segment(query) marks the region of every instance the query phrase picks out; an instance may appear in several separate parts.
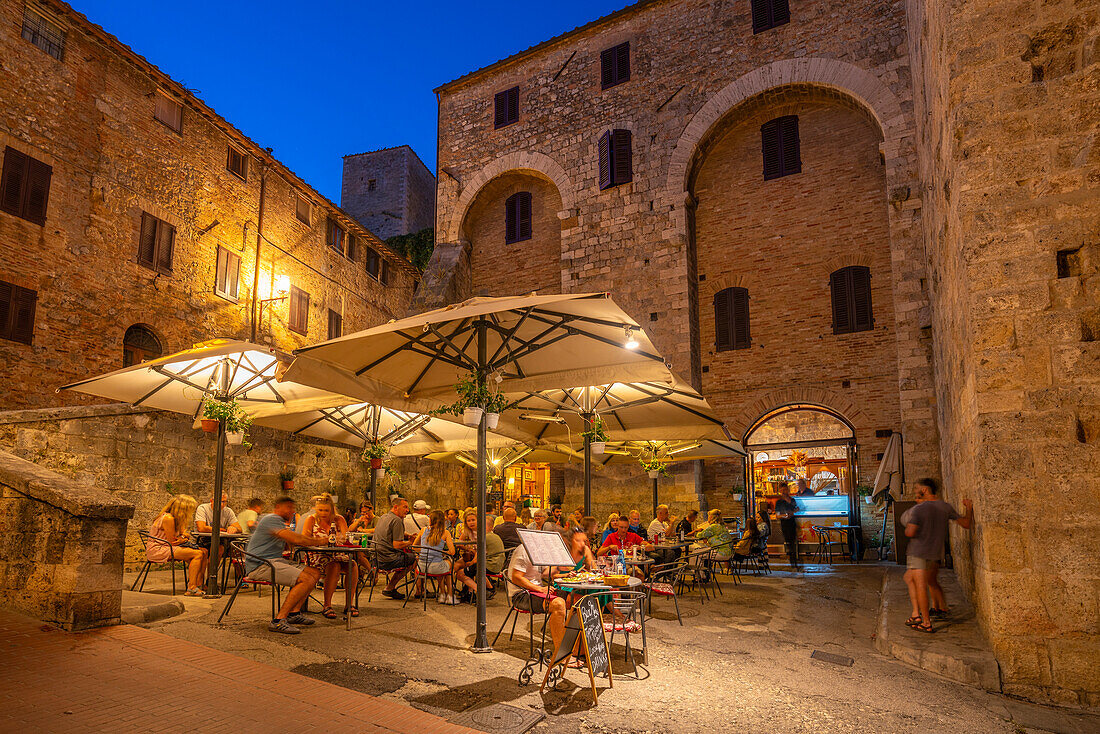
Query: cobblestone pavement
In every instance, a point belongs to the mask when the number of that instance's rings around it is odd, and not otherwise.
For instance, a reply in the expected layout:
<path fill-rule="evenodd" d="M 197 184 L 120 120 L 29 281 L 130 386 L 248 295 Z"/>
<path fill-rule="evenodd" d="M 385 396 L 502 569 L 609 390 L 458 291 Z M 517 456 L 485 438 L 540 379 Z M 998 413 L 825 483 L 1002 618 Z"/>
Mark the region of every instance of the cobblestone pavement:
<path fill-rule="evenodd" d="M 767 577 L 747 577 L 736 587 L 726 580 L 720 599 L 701 604 L 698 592 L 681 601 L 684 626 L 677 624 L 670 600 L 658 601 L 648 626 L 649 678 L 637 681 L 627 672 L 618 640 L 612 650 L 616 673 L 612 689 L 601 679 L 598 706 L 593 707 L 585 673 L 570 671 L 566 691 L 539 694 L 537 685 L 522 687 L 516 681 L 529 645 L 519 628 L 510 643 L 506 631 L 493 654 L 471 654 L 475 613 L 473 606 L 450 608 L 429 601 L 427 614 L 411 602 L 407 608 L 378 595 L 367 605 L 365 591 L 354 630 L 346 632 L 342 622 L 322 620 L 292 640 L 266 632 L 269 598 L 244 593 L 222 627 L 212 625 L 225 601 L 189 600 L 186 614 L 149 626 L 176 637 L 197 642 L 280 668 L 291 669 L 448 716 L 495 702 L 547 715 L 535 730 L 562 732 L 672 732 L 686 734 L 732 730 L 786 732 L 999 732 L 1048 731 L 1028 727 L 1051 726 L 1053 731 L 1088 731 L 1096 721 L 1029 706 L 942 679 L 875 652 L 873 638 L 884 566 L 814 566 L 797 576 L 781 571 Z M 504 619 L 507 606 L 502 594 L 489 605 L 489 640 Z M 810 658 L 815 649 L 854 659 L 850 667 Z"/>

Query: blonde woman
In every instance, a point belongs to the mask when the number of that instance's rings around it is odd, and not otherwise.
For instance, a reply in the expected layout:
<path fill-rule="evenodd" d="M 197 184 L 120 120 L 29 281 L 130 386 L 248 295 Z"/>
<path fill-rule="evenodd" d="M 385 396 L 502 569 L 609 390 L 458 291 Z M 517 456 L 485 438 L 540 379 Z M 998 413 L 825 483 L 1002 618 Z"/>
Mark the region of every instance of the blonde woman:
<path fill-rule="evenodd" d="M 605 527 L 599 542 L 599 547 L 603 546 L 609 536 L 617 532 L 617 522 L 619 518 L 619 514 L 616 512 L 612 512 L 609 516 L 607 524 Z"/>
<path fill-rule="evenodd" d="M 194 544 L 188 531 L 190 521 L 196 511 L 197 501 L 193 496 L 180 494 L 174 497 L 167 503 L 150 526 L 150 536 L 164 542 L 152 541 L 146 546 L 147 559 L 158 564 L 174 559 L 186 562 L 188 569 L 188 596 L 203 596 L 202 584 L 205 576 L 208 557 L 208 552 L 204 549 L 189 547 Z"/>
<path fill-rule="evenodd" d="M 324 577 L 324 602 L 321 614 L 328 619 L 336 619 L 337 615 L 332 606 L 332 599 L 342 571 L 346 574 L 345 588 L 356 589 L 358 582 L 358 564 L 351 561 L 350 554 L 344 553 L 331 554 L 327 553 L 307 552 L 307 565 L 320 570 Z M 324 538 L 334 536 L 337 543 L 346 541 L 347 525 L 346 520 L 336 512 L 331 496 L 325 493 L 316 498 L 313 513 L 304 520 L 302 535 L 315 538 Z M 357 607 L 344 608 L 344 615 L 360 616 Z"/>
<path fill-rule="evenodd" d="M 416 541 L 419 569 L 422 575 L 438 576 L 439 586 L 438 603 L 456 604 L 451 585 L 451 576 L 452 564 L 443 556 L 454 558 L 455 550 L 450 534 L 445 529 L 445 514 L 439 510 L 432 510 L 429 516 L 429 525 L 421 531 Z M 426 589 L 420 589 L 420 593 L 426 593 Z"/>

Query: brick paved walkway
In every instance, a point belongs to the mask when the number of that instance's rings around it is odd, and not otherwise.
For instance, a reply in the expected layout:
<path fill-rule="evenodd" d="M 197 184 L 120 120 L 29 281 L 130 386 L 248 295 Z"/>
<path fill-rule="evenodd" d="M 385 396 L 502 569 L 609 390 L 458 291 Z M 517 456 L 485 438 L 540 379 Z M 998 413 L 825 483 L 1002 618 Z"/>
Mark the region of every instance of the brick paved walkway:
<path fill-rule="evenodd" d="M 0 732 L 179 732 L 189 734 L 214 731 L 229 733 L 311 731 L 327 734 L 412 732 L 466 734 L 473 731 L 397 702 L 376 698 L 138 627 L 125 625 L 75 634 L 66 633 L 6 610 L 0 612 Z"/>

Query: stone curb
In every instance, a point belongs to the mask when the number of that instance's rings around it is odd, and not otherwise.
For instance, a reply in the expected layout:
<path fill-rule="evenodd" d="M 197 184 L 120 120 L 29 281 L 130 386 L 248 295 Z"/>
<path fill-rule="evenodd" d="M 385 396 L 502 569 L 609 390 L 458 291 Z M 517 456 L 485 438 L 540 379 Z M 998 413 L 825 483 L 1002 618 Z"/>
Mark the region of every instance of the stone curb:
<path fill-rule="evenodd" d="M 999 666 L 991 651 L 986 650 L 979 654 L 957 655 L 950 650 L 935 650 L 923 648 L 906 639 L 904 635 L 891 633 L 891 628 L 900 626 L 909 609 L 901 609 L 890 599 L 898 583 L 905 584 L 898 570 L 884 574 L 883 579 L 875 645 L 878 650 L 903 662 L 954 681 L 996 693 L 1002 693 Z"/>
<path fill-rule="evenodd" d="M 162 620 L 182 614 L 186 609 L 180 600 L 173 599 L 166 602 L 145 606 L 123 607 L 121 614 L 121 621 L 126 624 L 133 624 L 138 625 Z"/>

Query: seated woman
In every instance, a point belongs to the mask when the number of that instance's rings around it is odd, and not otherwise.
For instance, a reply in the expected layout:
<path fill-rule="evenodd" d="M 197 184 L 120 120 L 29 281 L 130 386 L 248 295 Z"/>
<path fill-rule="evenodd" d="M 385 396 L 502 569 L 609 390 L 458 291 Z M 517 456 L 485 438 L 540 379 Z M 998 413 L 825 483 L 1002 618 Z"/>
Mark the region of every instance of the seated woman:
<path fill-rule="evenodd" d="M 464 587 L 469 599 L 476 602 L 477 585 L 476 581 L 477 571 L 477 512 L 472 510 L 466 512 L 456 540 L 471 543 L 470 545 L 462 545 L 454 564 L 457 579 Z M 492 585 L 487 579 L 486 585 L 487 597 L 494 592 Z"/>
<path fill-rule="evenodd" d="M 756 518 L 751 516 L 747 519 L 745 531 L 740 539 L 733 547 L 733 556 L 734 560 L 741 561 L 747 560 L 756 548 L 760 541 L 760 534 Z"/>
<path fill-rule="evenodd" d="M 160 541 L 152 540 L 147 546 L 146 551 L 148 560 L 155 563 L 162 563 L 174 559 L 186 562 L 188 569 L 188 596 L 201 596 L 205 593 L 202 588 L 208 560 L 208 550 L 196 547 L 188 532 L 189 524 L 198 504 L 194 497 L 180 494 L 174 497 L 167 503 L 150 526 L 150 535 Z"/>
<path fill-rule="evenodd" d="M 332 606 L 332 599 L 342 570 L 346 576 L 345 583 L 347 588 L 356 589 L 358 582 L 358 564 L 351 561 L 351 554 L 341 553 L 335 554 L 307 551 L 305 564 L 322 572 L 324 580 L 322 615 L 328 619 L 336 619 L 337 615 Z M 331 496 L 324 494 L 315 498 L 313 514 L 306 517 L 303 523 L 302 535 L 317 538 L 335 536 L 336 542 L 344 542 L 348 528 L 344 518 L 336 512 Z M 356 606 L 344 609 L 344 615 L 360 616 Z"/>
<path fill-rule="evenodd" d="M 436 600 L 440 603 L 454 604 L 455 600 L 451 586 L 451 563 L 444 557 L 444 553 L 452 559 L 456 553 L 450 534 L 446 531 L 445 514 L 439 510 L 432 510 L 429 516 L 429 525 L 421 530 L 414 545 L 417 555 L 418 568 L 423 575 L 439 576 L 439 592 Z M 425 593 L 426 589 L 418 588 L 419 593 Z M 422 585 L 424 579 L 420 579 L 417 584 Z"/>
<path fill-rule="evenodd" d="M 762 499 L 758 502 L 755 520 L 759 531 L 759 538 L 758 543 L 761 550 L 766 552 L 768 540 L 771 532 L 771 522 L 769 509 L 767 501 Z"/>
<path fill-rule="evenodd" d="M 726 561 L 730 559 L 734 540 L 722 520 L 721 510 L 716 508 L 708 511 L 708 524 L 696 533 L 696 538 L 702 541 L 695 547 L 699 548 L 708 547 L 715 549 L 714 560 L 721 561 Z"/>
<path fill-rule="evenodd" d="M 367 501 L 362 501 L 359 506 L 359 513 L 348 526 L 348 532 L 358 532 L 373 536 L 374 531 L 378 518 L 374 515 L 373 505 Z M 356 553 L 355 558 L 362 572 L 369 574 L 371 570 L 371 566 L 368 553 Z"/>
<path fill-rule="evenodd" d="M 612 512 L 609 516 L 608 521 L 599 540 L 597 547 L 601 547 L 610 535 L 616 532 L 617 528 L 617 521 L 620 515 L 616 512 Z"/>

